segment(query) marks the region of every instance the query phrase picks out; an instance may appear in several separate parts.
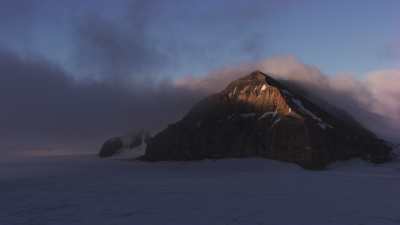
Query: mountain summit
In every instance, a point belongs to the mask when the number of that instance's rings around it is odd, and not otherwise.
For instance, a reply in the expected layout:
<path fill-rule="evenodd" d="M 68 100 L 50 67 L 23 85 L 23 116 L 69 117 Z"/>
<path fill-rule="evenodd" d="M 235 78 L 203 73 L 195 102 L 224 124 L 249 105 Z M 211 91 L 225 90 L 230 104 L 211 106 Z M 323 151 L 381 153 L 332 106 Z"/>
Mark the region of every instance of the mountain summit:
<path fill-rule="evenodd" d="M 387 161 L 390 157 L 391 148 L 369 131 L 347 116 L 326 111 L 317 105 L 291 90 L 282 83 L 259 71 L 255 71 L 249 75 L 232 82 L 221 92 L 210 96 L 196 104 L 182 120 L 170 125 L 149 141 L 143 159 L 152 161 L 169 160 L 197 160 L 209 158 L 244 157 L 252 157 L 256 156 L 296 163 L 306 168 L 315 169 L 323 168 L 331 162 L 356 157 L 361 157 L 370 161 L 378 163 Z"/>

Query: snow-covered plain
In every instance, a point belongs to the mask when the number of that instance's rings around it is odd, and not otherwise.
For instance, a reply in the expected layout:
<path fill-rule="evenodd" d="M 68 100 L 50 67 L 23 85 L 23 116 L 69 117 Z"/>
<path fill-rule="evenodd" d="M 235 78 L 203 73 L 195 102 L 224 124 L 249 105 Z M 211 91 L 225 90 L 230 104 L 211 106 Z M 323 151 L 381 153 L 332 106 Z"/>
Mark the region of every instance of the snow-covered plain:
<path fill-rule="evenodd" d="M 337 163 L 325 171 L 306 171 L 292 164 L 262 159 L 246 159 L 210 160 L 194 162 L 164 162 L 152 163 L 118 160 L 101 160 L 91 155 L 76 155 L 74 156 L 38 156 L 25 159 L 0 161 L 0 225 L 7 225 L 104 225 L 123 225 L 127 224 L 148 225 L 235 225 L 270 224 L 317 225 L 336 224 L 373 225 L 400 224 L 400 161 L 377 166 L 359 160 Z"/>

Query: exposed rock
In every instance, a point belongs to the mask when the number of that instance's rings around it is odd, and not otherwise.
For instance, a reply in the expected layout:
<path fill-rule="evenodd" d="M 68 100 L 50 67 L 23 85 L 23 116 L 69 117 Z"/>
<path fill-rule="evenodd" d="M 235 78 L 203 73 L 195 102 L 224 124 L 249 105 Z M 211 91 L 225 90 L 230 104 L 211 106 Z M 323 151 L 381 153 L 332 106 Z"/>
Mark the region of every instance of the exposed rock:
<path fill-rule="evenodd" d="M 140 147 L 144 144 L 146 144 L 151 137 L 149 133 L 143 130 L 140 131 L 132 134 L 131 134 L 119 137 L 112 138 L 106 141 L 103 145 L 99 153 L 99 156 L 103 158 L 106 157 L 110 157 L 120 153 L 123 151 L 127 151 L 134 150 Z"/>
<path fill-rule="evenodd" d="M 144 159 L 153 161 L 166 160 L 198 160 L 207 158 L 250 157 L 258 156 L 296 163 L 306 168 L 315 169 L 324 168 L 328 163 L 338 160 L 343 160 L 355 157 L 360 157 L 378 163 L 389 160 L 391 148 L 369 131 L 364 128 L 348 116 L 339 116 L 329 113 L 323 109 L 287 87 L 263 73 L 256 71 L 247 76 L 230 83 L 226 89 L 201 101 L 180 121 L 170 125 L 149 141 Z"/>
<path fill-rule="evenodd" d="M 123 142 L 121 138 L 120 137 L 116 137 L 108 140 L 103 144 L 101 149 L 99 153 L 99 157 L 103 158 L 112 156 L 118 152 L 123 148 Z"/>

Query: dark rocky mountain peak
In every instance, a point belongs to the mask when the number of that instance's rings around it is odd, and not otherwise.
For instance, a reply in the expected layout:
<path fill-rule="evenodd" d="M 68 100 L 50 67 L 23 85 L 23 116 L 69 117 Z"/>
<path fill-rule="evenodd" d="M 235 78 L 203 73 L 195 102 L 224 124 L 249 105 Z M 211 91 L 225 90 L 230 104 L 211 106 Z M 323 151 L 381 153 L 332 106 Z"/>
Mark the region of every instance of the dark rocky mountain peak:
<path fill-rule="evenodd" d="M 163 160 L 197 160 L 209 158 L 248 157 L 262 157 L 296 163 L 306 168 L 319 169 L 334 161 L 360 157 L 378 163 L 389 160 L 391 148 L 369 131 L 364 128 L 347 115 L 333 113 L 324 110 L 301 95 L 297 94 L 282 83 L 259 71 L 256 71 L 248 75 L 232 82 L 221 92 L 210 96 L 196 104 L 182 120 L 170 125 L 165 129 L 149 140 L 144 160 L 156 161 Z"/>

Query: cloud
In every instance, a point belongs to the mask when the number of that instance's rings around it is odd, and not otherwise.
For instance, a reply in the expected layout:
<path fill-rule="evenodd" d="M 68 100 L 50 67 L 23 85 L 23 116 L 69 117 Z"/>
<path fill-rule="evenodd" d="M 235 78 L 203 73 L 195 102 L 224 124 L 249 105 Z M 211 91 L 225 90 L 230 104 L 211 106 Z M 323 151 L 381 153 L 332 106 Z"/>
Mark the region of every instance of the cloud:
<path fill-rule="evenodd" d="M 0 10 L 9 19 L 0 21 L 2 27 L 1 31 L 0 45 L 9 46 L 8 51 L 0 46 L 0 100 L 2 107 L 0 114 L 0 123 L 1 149 L 15 150 L 73 148 L 85 146 L 92 148 L 102 143 L 106 138 L 143 127 L 153 130 L 157 130 L 180 117 L 205 92 L 176 85 L 165 78 L 172 74 L 167 71 L 174 71 L 181 66 L 201 67 L 220 58 L 221 62 L 225 60 L 218 56 L 235 52 L 250 54 L 255 51 L 256 42 L 262 42 L 254 31 L 241 32 L 239 27 L 255 25 L 256 14 L 261 13 L 266 6 L 260 0 L 257 4 L 264 7 L 248 7 L 244 9 L 236 4 L 228 5 L 223 1 L 206 3 L 213 6 L 183 1 L 179 5 L 163 1 L 123 1 L 113 4 L 108 1 L 95 2 L 105 7 L 99 7 L 90 1 L 69 1 L 56 4 L 52 1 L 37 2 L 19 0 L 5 2 Z M 232 42 L 225 41 L 232 35 L 239 37 Z M 114 5 L 112 10 L 103 10 Z"/>
<path fill-rule="evenodd" d="M 142 84 L 126 86 L 109 80 L 76 80 L 60 67 L 38 57 L 22 57 L 12 52 L 0 49 L 0 102 L 2 103 L 0 113 L 0 132 L 2 149 L 16 150 L 26 149 L 54 148 L 91 147 L 97 147 L 106 138 L 143 128 L 156 130 L 179 118 L 199 96 L 197 93 L 183 88 L 177 88 L 168 81 L 160 82 L 156 85 L 152 84 L 146 85 Z"/>
<path fill-rule="evenodd" d="M 115 81 L 130 82 L 150 80 L 160 73 L 169 63 L 170 58 L 151 36 L 148 30 L 151 26 L 153 20 L 153 16 L 158 14 L 158 1 L 132 1 L 127 5 L 128 9 L 124 14 L 121 19 L 111 19 L 97 13 L 91 13 L 87 15 L 83 15 L 76 26 L 77 36 L 76 62 L 79 64 L 81 71 L 87 71 L 93 75 L 94 74 L 102 79 L 112 79 Z"/>
<path fill-rule="evenodd" d="M 369 89 L 373 95 L 378 101 L 372 101 L 371 105 L 371 109 L 375 112 L 390 118 L 400 124 L 400 101 L 399 103 L 400 95 L 400 91 L 398 86 L 400 79 L 400 70 L 381 70 L 383 71 L 378 71 L 368 74 L 366 82 Z"/>
<path fill-rule="evenodd" d="M 76 80 L 61 67 L 37 56 L 24 57 L 0 48 L 0 100 L 2 107 L 0 114 L 0 135 L 2 139 L 1 148 L 10 151 L 52 150 L 75 151 L 96 151 L 100 144 L 107 138 L 144 128 L 156 131 L 181 118 L 197 100 L 208 94 L 220 91 L 231 81 L 244 75 L 255 69 L 259 69 L 287 82 L 294 84 L 310 96 L 318 96 L 323 100 L 347 111 L 362 123 L 380 135 L 391 140 L 399 141 L 400 125 L 400 105 L 398 101 L 400 94 L 396 87 L 400 78 L 400 71 L 394 70 L 373 72 L 366 75 L 364 79 L 355 79 L 349 76 L 326 76 L 316 67 L 302 63 L 294 57 L 275 57 L 258 62 L 229 67 L 214 71 L 200 78 L 187 76 L 182 79 L 158 82 L 125 84 L 108 79 L 100 79 Z"/>
<path fill-rule="evenodd" d="M 321 100 L 330 104 L 347 112 L 357 120 L 380 136 L 391 141 L 400 142 L 400 100 L 400 89 L 397 88 L 400 81 L 400 70 L 395 70 L 377 71 L 366 74 L 363 79 L 358 79 L 353 76 L 343 74 L 339 74 L 334 76 L 329 76 L 321 72 L 317 67 L 305 64 L 292 56 L 286 56 L 284 57 L 275 57 L 253 63 L 243 64 L 236 67 L 232 67 L 214 71 L 204 76 L 189 77 L 185 77 L 176 81 L 176 85 L 182 87 L 187 87 L 193 90 L 200 90 L 206 93 L 212 93 L 222 89 L 231 81 L 253 70 L 258 69 L 293 86 L 315 101 L 320 102 Z"/>
<path fill-rule="evenodd" d="M 221 90 L 232 80 L 258 68 L 279 78 L 287 80 L 349 112 L 382 136 L 399 138 L 399 106 L 396 100 L 399 96 L 396 87 L 399 71 L 377 71 L 367 75 L 365 79 L 359 80 L 345 75 L 330 77 L 323 74 L 317 67 L 305 64 L 293 57 L 280 57 L 214 70 L 207 75 L 187 76 L 178 80 L 165 79 L 182 71 L 205 71 L 238 61 L 259 59 L 266 52 L 268 40 L 267 30 L 270 19 L 289 6 L 295 6 L 294 1 L 255 1 L 249 4 L 238 1 L 213 1 L 199 2 L 187 1 L 156 1 L 130 0 L 114 2 L 106 1 L 73 1 L 61 2 L 48 1 L 38 2 L 26 0 L 10 1 L 6 0 L 0 10 L 8 19 L 0 21 L 1 28 L 0 43 L 13 49 L 0 48 L 0 141 L 0 148 L 9 150 L 76 149 L 86 148 L 94 151 L 106 138 L 142 128 L 157 130 L 178 119 L 202 96 Z"/>
<path fill-rule="evenodd" d="M 110 12 L 102 13 L 98 10 L 86 11 L 75 24 L 77 48 L 74 54 L 80 73 L 115 79 L 134 82 L 141 80 L 158 79 L 173 74 L 178 70 L 190 71 L 203 71 L 207 69 L 219 67 L 227 62 L 234 63 L 244 60 L 254 60 L 262 57 L 266 50 L 269 37 L 266 33 L 272 13 L 289 6 L 292 1 L 254 1 L 251 5 L 238 1 L 228 1 L 223 0 L 198 2 L 177 0 L 173 3 L 160 0 L 153 1 L 137 0 L 135 1 L 126 1 L 118 6 L 124 5 L 126 9 L 121 11 L 117 16 Z M 260 25 L 264 29 L 259 29 Z"/>

